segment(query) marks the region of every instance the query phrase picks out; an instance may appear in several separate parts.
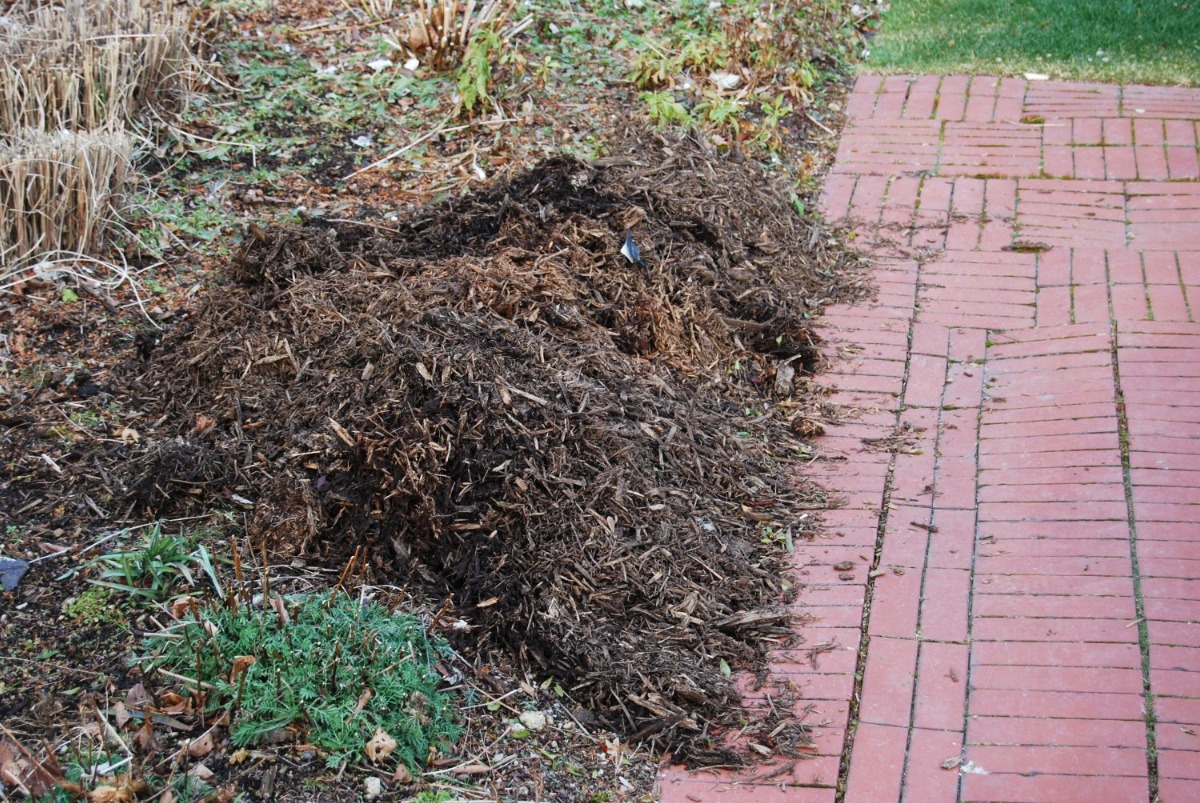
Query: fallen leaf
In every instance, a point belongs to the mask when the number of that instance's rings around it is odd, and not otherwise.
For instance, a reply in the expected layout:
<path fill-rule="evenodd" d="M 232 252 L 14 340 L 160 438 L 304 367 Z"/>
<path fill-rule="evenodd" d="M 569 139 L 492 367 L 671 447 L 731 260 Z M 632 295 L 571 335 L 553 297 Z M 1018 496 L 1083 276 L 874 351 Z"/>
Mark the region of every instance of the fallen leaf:
<path fill-rule="evenodd" d="M 364 749 L 364 752 L 369 760 L 376 764 L 385 759 L 396 749 L 397 743 L 383 728 L 377 728 L 375 734 L 367 743 Z"/>
<path fill-rule="evenodd" d="M 142 683 L 139 682 L 130 688 L 127 692 L 124 703 L 125 707 L 133 709 L 144 707 L 152 699 Z"/>
<path fill-rule="evenodd" d="M 154 751 L 155 743 L 155 737 L 153 727 L 153 717 L 146 717 L 144 722 L 132 739 L 134 747 L 143 755 L 149 754 Z"/>
<path fill-rule="evenodd" d="M 941 762 L 941 767 L 944 769 L 955 769 L 962 763 L 962 755 L 956 755 Z"/>
<path fill-rule="evenodd" d="M 215 419 L 203 414 L 197 414 L 193 432 L 197 435 L 203 435 L 214 429 L 217 423 Z"/>
<path fill-rule="evenodd" d="M 190 757 L 195 758 L 201 758 L 209 754 L 215 748 L 215 744 L 211 729 L 189 743 L 187 747 L 187 752 Z"/>
<path fill-rule="evenodd" d="M 234 658 L 230 674 L 229 683 L 234 686 L 244 671 L 257 662 L 257 658 L 252 655 L 241 655 Z"/>
<path fill-rule="evenodd" d="M 132 718 L 123 702 L 117 701 L 112 704 L 112 710 L 116 726 L 118 730 L 123 728 Z"/>

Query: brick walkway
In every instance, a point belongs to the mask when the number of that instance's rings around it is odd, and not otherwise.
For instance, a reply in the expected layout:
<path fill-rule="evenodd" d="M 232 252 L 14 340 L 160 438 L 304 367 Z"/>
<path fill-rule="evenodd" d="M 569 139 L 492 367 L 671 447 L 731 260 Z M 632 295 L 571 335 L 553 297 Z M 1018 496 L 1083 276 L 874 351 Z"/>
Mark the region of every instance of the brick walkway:
<path fill-rule="evenodd" d="M 833 308 L 825 318 L 835 402 L 865 410 L 856 420 L 830 429 L 806 474 L 844 492 L 848 504 L 825 515 L 827 538 L 799 550 L 803 649 L 834 644 L 813 663 L 784 653 L 778 667 L 812 704 L 818 756 L 770 778 L 666 773 L 659 784 L 665 801 L 914 801 L 1200 801 L 1200 350 L 1200 91 L 989 78 L 864 76 L 849 101 L 849 123 L 822 201 L 828 219 L 847 218 L 877 262 L 878 299 L 869 305 Z M 863 442 L 897 435 L 888 450 Z"/>

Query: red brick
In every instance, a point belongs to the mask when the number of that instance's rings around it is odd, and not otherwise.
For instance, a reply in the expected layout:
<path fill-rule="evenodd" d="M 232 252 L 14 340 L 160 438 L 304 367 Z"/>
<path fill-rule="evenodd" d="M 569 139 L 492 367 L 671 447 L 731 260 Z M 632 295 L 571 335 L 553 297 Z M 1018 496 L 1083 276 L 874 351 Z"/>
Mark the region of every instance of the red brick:
<path fill-rule="evenodd" d="M 1161 149 L 1165 142 L 1165 132 L 1162 120 L 1153 118 L 1135 118 L 1133 121 L 1135 142 L 1139 145 L 1157 147 Z"/>
<path fill-rule="evenodd" d="M 907 747 L 908 728 L 863 723 L 858 726 L 854 739 L 846 790 L 846 801 L 876 801 L 899 800 Z"/>
<path fill-rule="evenodd" d="M 888 636 L 902 638 L 914 638 L 917 628 L 921 581 L 921 572 L 911 571 L 901 575 L 888 573 L 876 578 L 873 592 L 871 613 L 867 631 L 873 636 Z"/>
<path fill-rule="evenodd" d="M 1165 180 L 1169 178 L 1170 174 L 1167 163 L 1165 150 L 1161 146 L 1147 147 L 1134 147 L 1134 153 L 1139 179 L 1146 180 Z"/>
<path fill-rule="evenodd" d="M 1161 723 L 1181 724 L 1190 726 L 1200 723 L 1200 699 L 1183 699 L 1167 697 L 1162 697 L 1156 704 L 1156 719 Z M 1197 749 L 1200 749 L 1200 737 L 1197 737 Z"/>
<path fill-rule="evenodd" d="M 806 584 L 800 593 L 799 600 L 807 609 L 818 609 L 824 607 L 840 607 L 847 606 L 861 609 L 865 598 L 865 588 L 860 585 L 839 584 L 816 586 Z M 821 615 L 819 610 L 814 610 L 815 615 Z"/>
<path fill-rule="evenodd" d="M 973 745 L 966 750 L 966 759 L 993 774 L 1013 774 L 1031 777 L 1058 774 L 1077 776 L 1112 775 L 1144 778 L 1147 773 L 1147 762 L 1144 748 L 1128 748 L 995 746 Z"/>
<path fill-rule="evenodd" d="M 1004 800 L 1025 803 L 1061 803 L 1065 801 L 1135 801 L 1148 799 L 1148 784 L 1146 778 L 1060 775 L 1039 775 L 1029 777 L 1009 774 L 979 775 L 963 775 L 961 799 L 964 803 Z"/>
<path fill-rule="evenodd" d="M 916 322 L 913 326 L 911 344 L 911 354 L 916 355 L 922 355 L 944 357 L 948 354 L 949 344 L 949 331 L 947 327 Z"/>
<path fill-rule="evenodd" d="M 977 623 L 984 617 L 1011 617 L 1030 616 L 1092 619 L 1099 618 L 1120 620 L 1125 625 L 1135 620 L 1135 608 L 1132 594 L 1127 597 L 1086 597 L 1043 595 L 1032 597 L 1021 595 L 979 595 L 974 601 L 973 614 Z M 977 641 L 983 639 L 982 633 L 974 633 L 973 638 Z M 998 640 L 1005 638 L 1002 632 Z M 1136 638 L 1136 629 L 1132 633 Z"/>
<path fill-rule="evenodd" d="M 976 716 L 972 711 L 967 730 L 967 743 L 972 744 L 1044 745 L 1051 746 L 1146 747 L 1146 727 L 1143 721 L 1088 719 L 1052 719 L 1004 716 L 1000 717 Z"/>
<path fill-rule="evenodd" d="M 1036 373 L 1064 379 L 1074 375 L 1074 373 L 1057 373 L 1069 369 L 1086 368 L 1111 370 L 1111 354 L 1105 349 L 1080 349 L 1080 338 L 1062 345 L 1064 349 L 1060 352 L 1039 356 L 1026 354 L 1014 359 L 999 358 L 991 360 L 987 365 L 989 375 L 997 378 L 1013 374 L 1024 375 Z M 1104 371 L 1090 370 L 1087 375 L 1102 375 Z M 1087 341 L 1100 346 L 1097 338 Z"/>
<path fill-rule="evenodd" d="M 917 354 L 913 354 L 909 364 L 909 375 L 904 396 L 906 405 L 913 406 L 935 407 L 939 405 L 945 381 L 946 358 Z"/>
<path fill-rule="evenodd" d="M 1004 618 L 976 617 L 972 623 L 972 638 L 979 640 L 1009 640 L 1016 641 L 1137 643 L 1137 629 L 1130 627 L 1133 620 L 1123 620 L 1084 618 Z"/>
<path fill-rule="evenodd" d="M 1166 622 L 1185 622 L 1189 624 L 1200 622 L 1200 600 L 1190 599 L 1152 599 L 1146 599 L 1146 617 L 1152 621 L 1156 619 Z"/>
<path fill-rule="evenodd" d="M 929 534 L 926 529 L 916 526 L 911 522 L 924 520 L 927 524 L 929 517 L 929 511 L 909 508 L 898 508 L 890 512 L 888 526 L 884 536 L 880 562 L 881 567 L 904 567 L 913 571 L 919 572 L 926 562 Z M 910 519 L 907 511 L 916 510 L 922 519 Z"/>
<path fill-rule="evenodd" d="M 932 117 L 937 98 L 937 87 L 939 80 L 937 76 L 919 76 L 913 82 L 907 96 L 903 116 L 912 119 L 928 119 Z"/>
<path fill-rule="evenodd" d="M 1191 560 L 1200 560 L 1200 542 L 1190 540 L 1184 541 L 1154 541 L 1138 539 L 1138 553 L 1142 561 L 1146 562 L 1156 559 Z"/>
<path fill-rule="evenodd" d="M 1106 147 L 1102 148 L 1105 171 L 1105 177 L 1109 179 L 1138 179 L 1138 173 L 1135 154 L 1135 149 L 1131 146 L 1126 147 Z"/>
<path fill-rule="evenodd" d="M 1200 682 L 1200 646 L 1190 646 L 1186 647 L 1178 646 L 1151 645 L 1150 652 L 1150 669 L 1162 670 L 1183 671 L 1194 673 Z M 1200 696 L 1200 686 L 1197 686 L 1196 693 L 1191 696 Z"/>
<path fill-rule="evenodd" d="M 978 689 L 972 692 L 970 699 L 970 716 L 1050 718 L 1083 720 L 1090 719 L 1119 720 L 1144 722 L 1145 697 L 1141 694 L 1080 693 L 1064 691 L 998 690 Z"/>
<path fill-rule="evenodd" d="M 1200 751 L 1200 739 L 1197 735 L 1200 731 L 1200 726 L 1195 721 L 1181 722 L 1158 721 L 1156 731 L 1158 749 L 1169 749 L 1193 751 Z M 1165 703 L 1173 702 L 1170 698 L 1161 701 Z M 1159 705 L 1156 701 L 1156 713 Z"/>
<path fill-rule="evenodd" d="M 1141 689 L 1140 669 L 1141 665 L 1140 649 L 1134 644 L 1045 643 L 1029 642 L 988 642 L 976 641 L 972 646 L 972 661 L 977 666 L 1107 667 L 1137 671 L 1133 693 L 1139 693 Z M 1069 683 L 1055 687 L 1059 690 L 1072 690 Z M 1026 687 L 1009 685 L 995 687 L 1022 689 Z M 976 688 L 981 685 L 972 678 Z M 1106 687 L 1095 691 L 1110 691 Z"/>
<path fill-rule="evenodd" d="M 1151 644 L 1179 646 L 1195 646 L 1200 638 L 1197 631 L 1200 626 L 1200 614 L 1197 617 L 1185 622 L 1148 620 L 1147 625 L 1149 640 Z"/>
<path fill-rule="evenodd" d="M 1166 158 L 1170 177 L 1172 181 L 1184 180 L 1194 180 L 1200 177 L 1200 167 L 1198 163 L 1196 147 L 1166 147 Z"/>
<path fill-rule="evenodd" d="M 1027 356 L 1040 356 L 1110 349 L 1111 343 L 1108 330 L 1094 324 L 1046 326 L 1029 332 L 1009 333 L 996 333 L 993 337 L 994 342 L 988 351 L 993 358 L 1006 359 Z"/>
<path fill-rule="evenodd" d="M 1071 289 L 1065 285 L 1060 287 L 1043 287 L 1038 291 L 1036 305 L 1036 321 L 1039 326 L 1051 326 L 1071 323 Z"/>
<path fill-rule="evenodd" d="M 1128 539 L 1128 523 L 1115 521 L 1065 521 L 1061 522 L 981 523 L 978 528 L 980 538 L 995 538 L 997 545 L 1003 545 L 1007 548 L 1014 548 L 1014 542 L 1018 543 L 1030 538 L 1041 539 Z"/>
<path fill-rule="evenodd" d="M 935 512 L 933 523 L 939 530 L 931 539 L 928 554 L 928 566 L 938 568 L 967 569 L 971 567 L 974 548 L 975 514 L 973 510 L 954 510 L 940 509 Z"/>
<path fill-rule="evenodd" d="M 1030 468 L 1043 468 L 1097 466 L 1111 466 L 1119 463 L 1119 455 L 1111 448 L 1100 448 L 1088 450 L 1020 452 L 981 454 L 979 460 L 980 471 L 992 469 L 1019 470 Z"/>
<path fill-rule="evenodd" d="M 1114 285 L 1110 288 L 1113 316 L 1118 320 L 1146 320 L 1149 316 L 1149 311 L 1146 288 L 1140 284 L 1134 285 Z"/>
<path fill-rule="evenodd" d="M 886 725 L 907 726 L 910 721 L 917 662 L 918 643 L 914 640 L 873 637 L 868 644 L 859 714 L 861 722 Z"/>
<path fill-rule="evenodd" d="M 1135 500 L 1134 508 L 1137 519 L 1141 521 L 1184 522 L 1200 523 L 1200 505 L 1155 503 L 1151 502 L 1142 503 Z"/>
<path fill-rule="evenodd" d="M 1193 506 L 1200 503 L 1200 487 L 1179 485 L 1173 486 L 1145 486 L 1135 485 L 1133 492 L 1135 508 L 1143 504 Z M 1191 520 L 1190 518 L 1170 520 Z"/>
<path fill-rule="evenodd" d="M 1039 437 L 1048 435 L 1102 433 L 1115 433 L 1117 429 L 1117 419 L 1112 405 L 1068 405 L 1068 408 L 1089 408 L 1100 415 L 1077 417 L 1047 417 L 1053 414 L 1048 412 L 1040 413 L 1027 411 L 1015 421 L 996 421 L 997 416 L 985 413 L 981 438 L 1002 438 L 1028 436 Z"/>
<path fill-rule="evenodd" d="M 1068 577 L 1052 575 L 989 575 L 975 574 L 975 594 L 1043 594 L 1115 596 L 1127 596 L 1130 590 L 1128 578 L 1094 577 Z"/>
<path fill-rule="evenodd" d="M 1049 394 L 1051 398 L 1061 396 L 1061 401 L 1068 403 L 1082 401 L 1081 396 L 1112 388 L 1113 383 L 1112 372 L 1104 367 L 1093 367 L 1060 372 L 1044 372 L 990 377 L 990 393 L 994 395 L 1015 394 Z"/>
<path fill-rule="evenodd" d="M 854 684 L 854 677 L 852 673 L 842 674 L 827 674 L 810 673 L 806 674 L 790 674 L 786 676 L 795 684 L 800 699 L 807 701 L 830 700 L 849 700 L 853 692 Z"/>
<path fill-rule="evenodd" d="M 970 597 L 971 573 L 962 570 L 929 568 L 926 572 L 920 622 L 920 632 L 923 639 L 933 641 L 962 642 L 966 640 L 968 629 L 968 609 Z"/>
<path fill-rule="evenodd" d="M 1187 303 L 1180 285 L 1176 284 L 1150 284 L 1146 287 L 1154 319 L 1158 321 L 1189 321 L 1190 317 Z"/>
<path fill-rule="evenodd" d="M 968 645 L 931 642 L 926 641 L 921 643 L 913 725 L 917 728 L 926 728 L 959 731 L 963 728 L 968 674 Z"/>
<path fill-rule="evenodd" d="M 1102 120 L 1098 119 L 1079 118 L 1072 121 L 1072 143 L 1076 145 L 1094 146 L 1099 145 L 1103 142 Z"/>
<path fill-rule="evenodd" d="M 1200 740 L 1197 740 L 1196 751 L 1186 750 L 1165 749 L 1158 752 L 1158 767 L 1160 778 L 1166 778 L 1185 779 L 1193 781 L 1200 781 L 1200 751 Z"/>
<path fill-rule="evenodd" d="M 981 504 L 1000 502 L 1045 502 L 1057 500 L 1068 502 L 1111 501 L 1124 495 L 1121 484 L 1112 485 L 1091 484 L 1016 484 L 987 486 L 979 488 L 978 497 Z"/>
<path fill-rule="evenodd" d="M 1122 668 L 1057 666 L 976 665 L 972 669 L 970 680 L 972 689 L 1004 689 L 1139 694 L 1143 690 L 1140 661 L 1138 667 Z"/>
<path fill-rule="evenodd" d="M 1154 598 L 1161 599 L 1194 600 L 1200 600 L 1200 580 L 1193 579 L 1163 578 L 1148 577 L 1143 579 L 1142 587 L 1144 596 L 1148 599 Z"/>
<path fill-rule="evenodd" d="M 907 760 L 902 799 L 906 803 L 952 803 L 957 800 L 958 774 L 956 770 L 943 768 L 943 762 L 962 754 L 962 735 L 956 731 L 914 729 L 911 733 L 911 743 Z"/>
<path fill-rule="evenodd" d="M 964 117 L 966 105 L 969 79 L 964 76 L 944 76 L 939 89 L 938 102 L 935 117 L 940 120 L 958 120 Z"/>
<path fill-rule="evenodd" d="M 984 488 L 1018 488 L 1028 485 L 1038 486 L 1058 482 L 1069 483 L 1074 486 L 1098 485 L 1103 486 L 1120 485 L 1123 481 L 1123 470 L 1118 464 L 1106 466 L 1086 466 L 1049 469 L 1025 469 L 1019 472 L 995 470 L 980 471 L 978 476 L 981 498 L 989 498 L 983 495 Z"/>
<path fill-rule="evenodd" d="M 1166 778 L 1161 778 L 1158 786 L 1160 803 L 1186 803 L 1190 801 L 1200 800 L 1200 781 Z"/>
<path fill-rule="evenodd" d="M 976 501 L 976 462 L 974 457 L 947 457 L 938 459 L 934 497 L 940 509 L 974 509 Z"/>
<path fill-rule="evenodd" d="M 1075 177 L 1074 157 L 1075 153 L 1073 148 L 1068 145 L 1054 145 L 1046 144 L 1043 149 L 1043 157 L 1042 166 L 1044 175 L 1048 177 L 1070 179 Z"/>
<path fill-rule="evenodd" d="M 1138 435 L 1131 438 L 1131 449 L 1135 452 L 1152 452 L 1157 453 L 1156 458 L 1163 460 L 1171 460 L 1173 454 L 1194 455 L 1195 439 L 1188 437 L 1173 437 L 1146 435 Z"/>
<path fill-rule="evenodd" d="M 982 545 L 979 550 L 980 560 L 1015 556 L 1035 560 L 1045 557 L 1123 558 L 1127 560 L 1130 552 L 1128 533 L 1123 533 L 1119 538 L 1052 538 L 1035 535 L 1019 536 L 989 542 Z"/>
<path fill-rule="evenodd" d="M 978 517 L 980 522 L 993 521 L 1016 521 L 1125 520 L 1127 516 L 1127 505 L 1123 502 L 996 502 L 981 504 Z"/>
<path fill-rule="evenodd" d="M 1128 554 L 1120 557 L 1104 557 L 1032 556 L 1022 551 L 1012 550 L 1011 554 L 1002 556 L 982 555 L 977 559 L 977 571 L 986 574 L 1045 574 L 1052 575 L 1129 577 L 1131 572 L 1131 564 Z"/>

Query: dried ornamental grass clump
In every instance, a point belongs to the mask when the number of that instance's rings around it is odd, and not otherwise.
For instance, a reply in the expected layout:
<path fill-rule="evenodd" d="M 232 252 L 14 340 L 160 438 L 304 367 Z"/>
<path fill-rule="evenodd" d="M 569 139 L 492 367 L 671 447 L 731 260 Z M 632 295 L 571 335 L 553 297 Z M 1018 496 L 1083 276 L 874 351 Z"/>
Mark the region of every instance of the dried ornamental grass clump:
<path fill-rule="evenodd" d="M 69 0 L 62 6 L 42 6 L 32 0 L 22 0 L 12 6 L 0 26 L 0 132 L 9 137 L 24 128 L 90 130 L 129 120 L 136 109 L 147 104 L 168 105 L 186 89 L 194 74 L 188 39 L 188 17 L 184 12 L 166 5 L 145 3 L 141 0 L 103 0 L 93 3 Z"/>
<path fill-rule="evenodd" d="M 123 206 L 123 194 L 133 174 L 130 162 L 132 146 L 128 135 L 120 131 L 76 132 L 61 130 L 49 133 L 28 128 L 0 147 L 0 264 L 18 265 L 36 256 L 96 253 L 115 214 Z"/>
<path fill-rule="evenodd" d="M 515 0 L 465 0 L 423 0 L 415 10 L 403 19 L 404 28 L 397 44 L 437 70 L 454 68 L 460 64 L 474 34 L 490 30 L 506 40 L 529 25 L 533 18 L 528 17 L 505 27 L 517 4 Z"/>
<path fill-rule="evenodd" d="M 60 5 L 47 5 L 36 0 L 16 0 L 0 20 L 0 263 L 9 279 L 34 260 L 101 255 L 105 237 L 119 211 L 128 185 L 133 179 L 131 138 L 124 130 L 140 108 L 168 107 L 178 101 L 196 74 L 190 48 L 187 13 L 176 6 L 150 0 L 67 0 Z"/>

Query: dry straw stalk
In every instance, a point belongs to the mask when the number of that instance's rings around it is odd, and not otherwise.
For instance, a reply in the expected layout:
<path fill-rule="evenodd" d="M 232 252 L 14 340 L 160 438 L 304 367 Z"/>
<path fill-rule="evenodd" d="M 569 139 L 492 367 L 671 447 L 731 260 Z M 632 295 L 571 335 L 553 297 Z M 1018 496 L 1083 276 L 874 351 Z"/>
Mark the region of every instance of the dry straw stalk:
<path fill-rule="evenodd" d="M 19 266 L 40 255 L 96 253 L 113 218 L 123 206 L 125 190 L 132 178 L 130 137 L 122 131 L 75 132 L 63 130 L 50 133 L 28 128 L 0 147 L 0 265 Z"/>
<path fill-rule="evenodd" d="M 18 0 L 0 20 L 0 133 L 7 137 L 28 128 L 90 130 L 129 120 L 136 108 L 144 104 L 171 105 L 194 78 L 188 38 L 188 18 L 185 12 L 166 5 L 135 0 L 69 0 L 61 6 L 42 6 L 35 0 Z"/>

